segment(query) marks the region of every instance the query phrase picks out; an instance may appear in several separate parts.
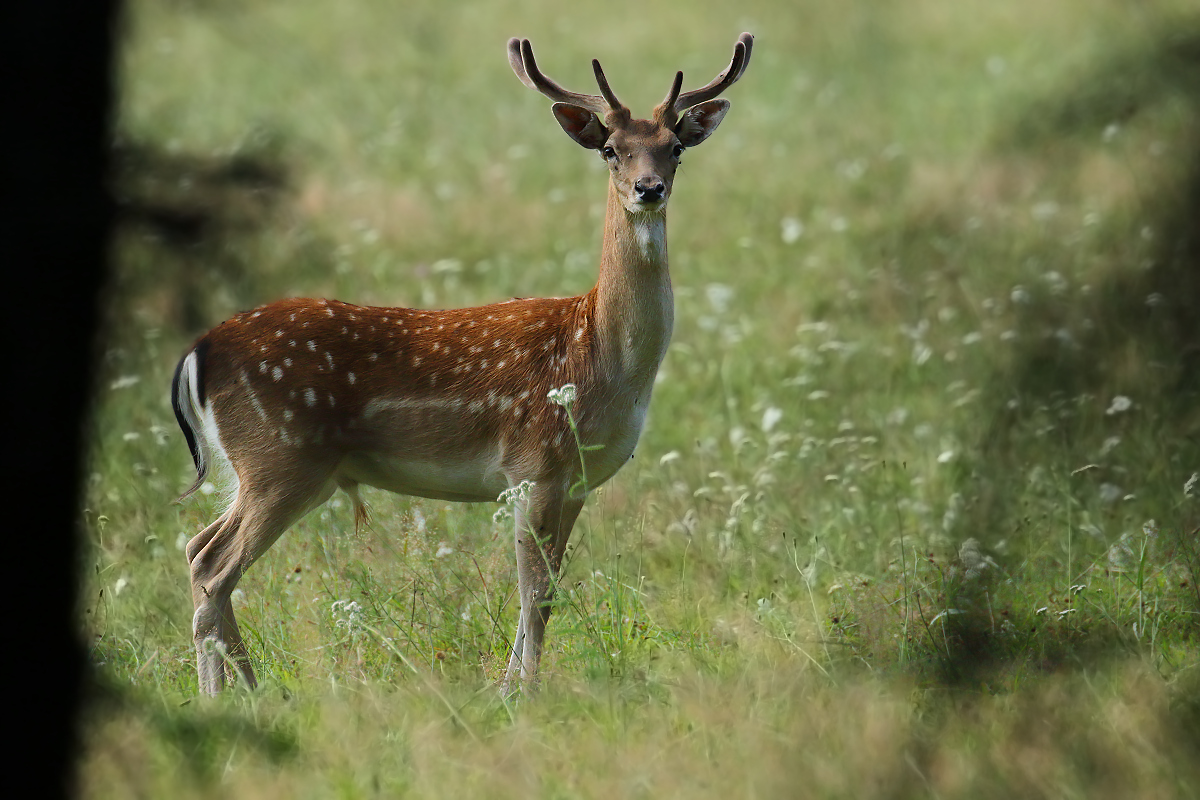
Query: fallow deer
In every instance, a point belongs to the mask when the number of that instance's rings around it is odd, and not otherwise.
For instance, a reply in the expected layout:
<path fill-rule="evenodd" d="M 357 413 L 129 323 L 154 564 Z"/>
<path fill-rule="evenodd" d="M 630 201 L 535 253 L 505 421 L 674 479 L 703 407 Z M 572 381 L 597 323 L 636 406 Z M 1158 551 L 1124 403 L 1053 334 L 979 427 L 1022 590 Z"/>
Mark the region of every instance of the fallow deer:
<path fill-rule="evenodd" d="M 743 32 L 726 69 L 704 87 L 681 94 L 682 71 L 649 120 L 638 119 L 614 96 L 598 61 L 591 62 L 602 96 L 570 93 L 539 71 L 529 40 L 509 40 L 508 59 L 519 80 L 554 101 L 552 113 L 569 137 L 604 158 L 611 173 L 598 281 L 589 293 L 569 298 L 516 299 L 482 307 L 442 310 L 358 306 L 327 299 L 286 299 L 237 315 L 201 336 L 177 364 L 171 399 L 199 475 L 183 500 L 200 486 L 218 459 L 228 461 L 237 490 L 229 507 L 186 546 L 194 605 L 193 630 L 201 692 L 216 695 L 230 677 L 255 686 L 255 676 L 229 599 L 240 578 L 289 526 L 343 488 L 354 503 L 356 520 L 366 514 L 357 488 L 363 484 L 409 495 L 453 501 L 495 502 L 503 491 L 531 481 L 514 514 L 520 615 L 504 682 L 504 690 L 535 681 L 554 587 L 569 536 L 588 491 L 608 480 L 631 456 L 642 429 L 656 374 L 672 334 L 674 307 L 668 268 L 665 213 L 682 153 L 710 137 L 730 107 L 719 95 L 743 76 L 754 38 Z M 577 447 L 564 408 L 547 400 L 550 390 L 568 384 L 578 387 L 572 410 L 583 449 Z"/>

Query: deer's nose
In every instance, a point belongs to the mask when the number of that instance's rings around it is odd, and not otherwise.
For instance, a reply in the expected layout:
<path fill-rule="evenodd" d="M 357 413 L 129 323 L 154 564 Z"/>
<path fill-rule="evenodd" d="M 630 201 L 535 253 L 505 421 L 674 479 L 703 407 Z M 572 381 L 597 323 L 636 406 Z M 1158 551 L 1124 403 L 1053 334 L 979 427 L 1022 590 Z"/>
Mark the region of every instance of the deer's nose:
<path fill-rule="evenodd" d="M 645 202 L 654 202 L 662 199 L 665 192 L 665 186 L 662 180 L 656 176 L 643 176 L 635 182 L 635 191 L 639 200 Z"/>

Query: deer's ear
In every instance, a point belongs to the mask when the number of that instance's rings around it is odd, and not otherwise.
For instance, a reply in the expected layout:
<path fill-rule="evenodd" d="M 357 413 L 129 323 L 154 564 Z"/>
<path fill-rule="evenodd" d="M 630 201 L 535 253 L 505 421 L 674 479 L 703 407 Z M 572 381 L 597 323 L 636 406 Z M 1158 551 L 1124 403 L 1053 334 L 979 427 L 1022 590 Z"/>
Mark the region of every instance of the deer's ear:
<path fill-rule="evenodd" d="M 699 104 L 688 109 L 683 114 L 675 127 L 675 133 L 684 147 L 693 147 L 705 141 L 716 129 L 730 107 L 729 101 L 724 99 L 714 99 Z"/>
<path fill-rule="evenodd" d="M 600 150 L 609 138 L 609 133 L 595 113 L 575 105 L 559 102 L 552 105 L 552 110 L 556 119 L 562 128 L 575 142 L 588 149 Z"/>

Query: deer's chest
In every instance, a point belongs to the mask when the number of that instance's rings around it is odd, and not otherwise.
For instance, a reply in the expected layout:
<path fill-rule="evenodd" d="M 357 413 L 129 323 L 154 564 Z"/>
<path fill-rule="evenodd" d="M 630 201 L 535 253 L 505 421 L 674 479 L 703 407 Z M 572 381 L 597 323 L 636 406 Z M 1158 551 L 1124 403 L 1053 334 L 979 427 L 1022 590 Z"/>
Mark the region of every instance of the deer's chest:
<path fill-rule="evenodd" d="M 614 412 L 596 420 L 586 420 L 580 425 L 581 443 L 586 449 L 585 454 L 590 488 L 595 488 L 611 478 L 632 456 L 643 429 L 650 401 L 650 385 L 639 391 L 631 391 L 613 399 L 607 408 Z"/>

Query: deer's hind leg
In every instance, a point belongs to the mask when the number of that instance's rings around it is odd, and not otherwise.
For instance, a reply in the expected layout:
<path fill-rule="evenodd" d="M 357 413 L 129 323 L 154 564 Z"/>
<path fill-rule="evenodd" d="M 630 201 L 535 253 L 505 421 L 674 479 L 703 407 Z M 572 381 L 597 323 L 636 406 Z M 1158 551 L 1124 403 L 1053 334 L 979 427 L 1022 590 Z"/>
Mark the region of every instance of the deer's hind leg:
<path fill-rule="evenodd" d="M 232 608 L 231 594 L 242 576 L 291 524 L 327 499 L 336 487 L 330 470 L 306 470 L 302 478 L 266 483 L 242 480 L 233 504 L 219 519 L 191 540 L 187 546 L 194 606 L 193 629 L 200 692 L 214 696 L 221 691 L 227 679 L 241 679 L 250 689 L 257 685 L 254 672 Z"/>

